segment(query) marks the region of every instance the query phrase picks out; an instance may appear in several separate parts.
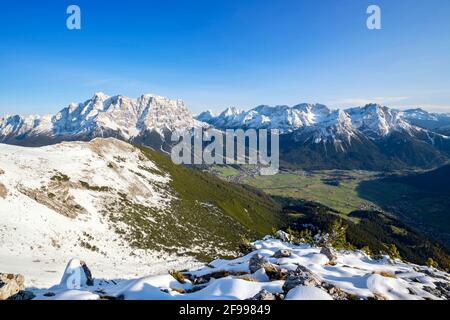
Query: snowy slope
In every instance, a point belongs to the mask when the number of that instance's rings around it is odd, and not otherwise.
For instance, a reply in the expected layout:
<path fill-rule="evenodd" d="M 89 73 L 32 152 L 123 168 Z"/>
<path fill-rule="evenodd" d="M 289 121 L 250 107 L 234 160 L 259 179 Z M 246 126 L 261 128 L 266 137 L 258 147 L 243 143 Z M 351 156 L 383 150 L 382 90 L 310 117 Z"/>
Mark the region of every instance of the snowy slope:
<path fill-rule="evenodd" d="M 254 252 L 233 260 L 216 260 L 199 269 L 193 269 L 184 273 L 185 277 L 183 284 L 169 274 L 139 278 L 131 280 L 107 281 L 102 274 L 94 274 L 94 286 L 81 285 L 75 288 L 68 288 L 65 281 L 56 282 L 55 286 L 42 290 L 35 290 L 36 299 L 98 299 L 102 296 L 122 299 L 175 300 L 215 300 L 252 299 L 264 290 L 263 295 L 275 299 L 313 300 L 354 299 L 420 300 L 427 299 L 448 299 L 450 280 L 449 274 L 427 267 L 419 266 L 397 260 L 392 260 L 385 256 L 376 261 L 360 251 L 338 251 L 336 262 L 331 264 L 326 255 L 322 254 L 320 248 L 305 244 L 295 245 L 270 237 L 266 238 L 253 244 Z M 260 265 L 254 264 L 256 254 L 265 262 Z M 69 264 L 76 265 L 76 259 Z M 283 250 L 282 257 L 278 254 Z M 66 280 L 66 274 L 61 278 Z"/>
<path fill-rule="evenodd" d="M 95 269 L 109 277 L 128 277 L 138 274 L 149 274 L 177 267 L 194 265 L 198 259 L 204 261 L 221 256 L 235 256 L 242 237 L 261 236 L 281 222 L 281 212 L 273 208 L 274 202 L 256 193 L 199 172 L 173 164 L 170 158 L 147 148 L 139 148 L 113 138 L 97 138 L 87 142 L 68 142 L 35 148 L 0 144 L 0 272 L 23 273 L 30 285 L 42 286 L 58 276 L 59 266 L 73 256 L 80 256 L 91 261 Z"/>
<path fill-rule="evenodd" d="M 160 211 L 167 207 L 172 196 L 170 189 L 166 187 L 170 177 L 158 171 L 156 165 L 143 157 L 137 149 L 128 144 L 112 139 L 107 140 L 97 139 L 89 143 L 73 142 L 38 148 L 26 148 L 1 144 L 0 153 L 0 200 L 0 271 L 24 273 L 29 286 L 38 286 L 47 285 L 59 277 L 61 264 L 74 255 L 80 255 L 91 261 L 93 269 L 110 277 L 130 277 L 138 274 L 160 272 L 174 266 L 191 265 L 195 262 L 193 258 L 172 256 L 168 253 L 162 257 L 160 253 L 149 250 L 136 249 L 115 232 L 118 222 L 113 225 L 108 215 L 103 212 L 105 205 L 116 199 L 119 192 L 127 194 L 130 201 Z M 123 225 L 124 231 L 128 227 Z"/>

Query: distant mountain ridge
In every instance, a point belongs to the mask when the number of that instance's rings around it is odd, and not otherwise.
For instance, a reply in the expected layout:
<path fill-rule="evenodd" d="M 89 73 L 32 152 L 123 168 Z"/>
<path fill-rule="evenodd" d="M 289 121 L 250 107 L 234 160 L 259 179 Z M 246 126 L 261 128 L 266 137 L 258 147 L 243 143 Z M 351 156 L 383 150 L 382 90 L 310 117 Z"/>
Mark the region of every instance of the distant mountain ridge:
<path fill-rule="evenodd" d="M 142 95 L 136 99 L 119 95 L 110 97 L 102 93 L 96 93 L 92 98 L 82 103 L 71 104 L 54 115 L 21 117 L 17 115 L 0 118 L 0 143 L 28 146 L 42 146 L 63 141 L 88 141 L 98 137 L 112 137 L 136 144 L 143 145 L 167 152 L 171 149 L 172 143 L 170 137 L 173 132 L 182 132 L 196 128 L 239 129 L 278 129 L 280 133 L 280 155 L 283 165 L 299 167 L 306 169 L 351 169 L 388 170 L 414 167 L 421 168 L 430 168 L 442 165 L 449 161 L 450 153 L 450 114 L 430 113 L 422 109 L 411 109 L 402 111 L 375 104 L 341 110 L 333 110 L 322 104 L 299 104 L 291 107 L 283 105 L 274 107 L 262 105 L 247 111 L 236 108 L 228 108 L 217 115 L 208 110 L 195 117 L 189 112 L 182 100 L 173 100 L 151 94 Z"/>
<path fill-rule="evenodd" d="M 450 154 L 450 137 L 437 130 L 433 130 L 418 125 L 413 121 L 415 110 L 402 111 L 375 104 L 369 104 L 363 107 L 356 107 L 343 110 L 331 110 L 327 106 L 319 104 L 300 104 L 292 107 L 286 106 L 259 106 L 248 111 L 243 111 L 236 108 L 228 108 L 217 116 L 208 111 L 198 115 L 197 119 L 208 123 L 219 129 L 231 128 L 280 129 L 280 156 L 285 163 L 308 169 L 358 169 L 383 170 L 400 169 L 406 167 L 428 168 L 441 165 L 447 162 Z M 432 114 L 422 110 L 421 116 L 445 122 L 449 115 Z"/>

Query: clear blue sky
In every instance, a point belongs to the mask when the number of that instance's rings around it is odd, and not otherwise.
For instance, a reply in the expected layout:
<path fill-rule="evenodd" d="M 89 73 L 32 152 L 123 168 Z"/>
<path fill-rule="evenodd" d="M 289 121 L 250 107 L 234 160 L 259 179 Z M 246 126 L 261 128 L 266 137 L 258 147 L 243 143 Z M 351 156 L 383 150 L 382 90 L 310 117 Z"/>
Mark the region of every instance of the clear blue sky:
<path fill-rule="evenodd" d="M 120 1 L 92 0 L 40 1 L 2 1 L 0 8 L 0 113 L 39 114 L 56 112 L 70 103 L 86 100 L 99 90 L 111 95 L 120 94 L 135 97 L 143 93 L 155 93 L 172 98 L 183 98 L 193 112 L 209 109 L 220 110 L 229 106 L 248 108 L 261 104 L 295 104 L 301 102 L 320 102 L 339 107 L 373 101 L 393 106 L 424 106 L 429 109 L 450 111 L 450 0 L 243 0 L 134 0 Z M 382 31 L 371 31 L 366 28 L 366 10 L 369 4 L 378 4 L 382 10 Z M 82 30 L 70 32 L 66 27 L 66 8 L 71 4 L 79 4 L 82 14 Z"/>

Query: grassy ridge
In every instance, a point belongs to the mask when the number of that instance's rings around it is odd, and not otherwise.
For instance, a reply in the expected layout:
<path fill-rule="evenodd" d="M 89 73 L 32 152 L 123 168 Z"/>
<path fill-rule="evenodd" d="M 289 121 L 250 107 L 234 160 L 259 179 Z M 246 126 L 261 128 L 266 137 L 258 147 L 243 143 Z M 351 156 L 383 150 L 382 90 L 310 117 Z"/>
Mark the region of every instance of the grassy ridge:
<path fill-rule="evenodd" d="M 169 158 L 159 153 L 147 148 L 141 148 L 150 160 L 156 162 L 159 168 L 169 173 L 172 179 L 170 184 L 179 195 L 181 200 L 187 204 L 197 202 L 202 202 L 214 204 L 239 223 L 261 235 L 271 231 L 273 227 L 281 223 L 282 219 L 280 205 L 274 201 L 268 196 L 254 188 L 227 182 L 210 174 L 187 168 L 182 166 L 174 165 Z"/>
<path fill-rule="evenodd" d="M 157 247 L 162 250 L 170 251 L 170 247 L 203 247 L 204 249 L 185 252 L 206 260 L 220 256 L 220 251 L 236 251 L 240 244 L 243 237 L 256 239 L 269 233 L 275 228 L 284 226 L 281 206 L 270 197 L 252 187 L 239 185 L 224 181 L 212 175 L 173 164 L 170 158 L 162 154 L 141 146 L 142 153 L 150 160 L 154 162 L 162 173 L 167 173 L 171 176 L 170 186 L 176 199 L 172 201 L 169 214 L 160 215 L 149 208 L 139 207 L 127 201 L 125 196 L 122 197 L 119 220 L 123 221 L 133 228 L 132 236 L 129 240 L 138 247 L 143 248 Z"/>

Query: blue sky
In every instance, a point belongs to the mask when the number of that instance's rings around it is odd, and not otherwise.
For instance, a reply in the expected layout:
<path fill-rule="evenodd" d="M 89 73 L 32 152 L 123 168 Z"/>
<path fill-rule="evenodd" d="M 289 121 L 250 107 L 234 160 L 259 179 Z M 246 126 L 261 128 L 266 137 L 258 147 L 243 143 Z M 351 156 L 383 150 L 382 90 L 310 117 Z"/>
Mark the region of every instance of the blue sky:
<path fill-rule="evenodd" d="M 217 111 L 229 106 L 248 108 L 261 104 L 294 104 L 302 102 L 320 102 L 336 107 L 362 104 L 372 101 L 398 107 L 420 106 L 437 111 L 450 111 L 450 0 L 222 0 L 138 0 L 116 1 L 97 0 L 41 1 L 3 1 L 0 7 L 0 114 L 54 113 L 72 102 L 85 101 L 98 90 L 111 95 L 120 94 L 135 97 L 143 93 L 153 93 L 185 100 L 194 113 L 208 108 Z M 366 28 L 366 10 L 369 4 L 378 4 L 382 11 L 382 30 L 371 31 Z M 80 5 L 82 15 L 82 29 L 71 31 L 66 28 L 66 8 L 71 4 Z"/>

